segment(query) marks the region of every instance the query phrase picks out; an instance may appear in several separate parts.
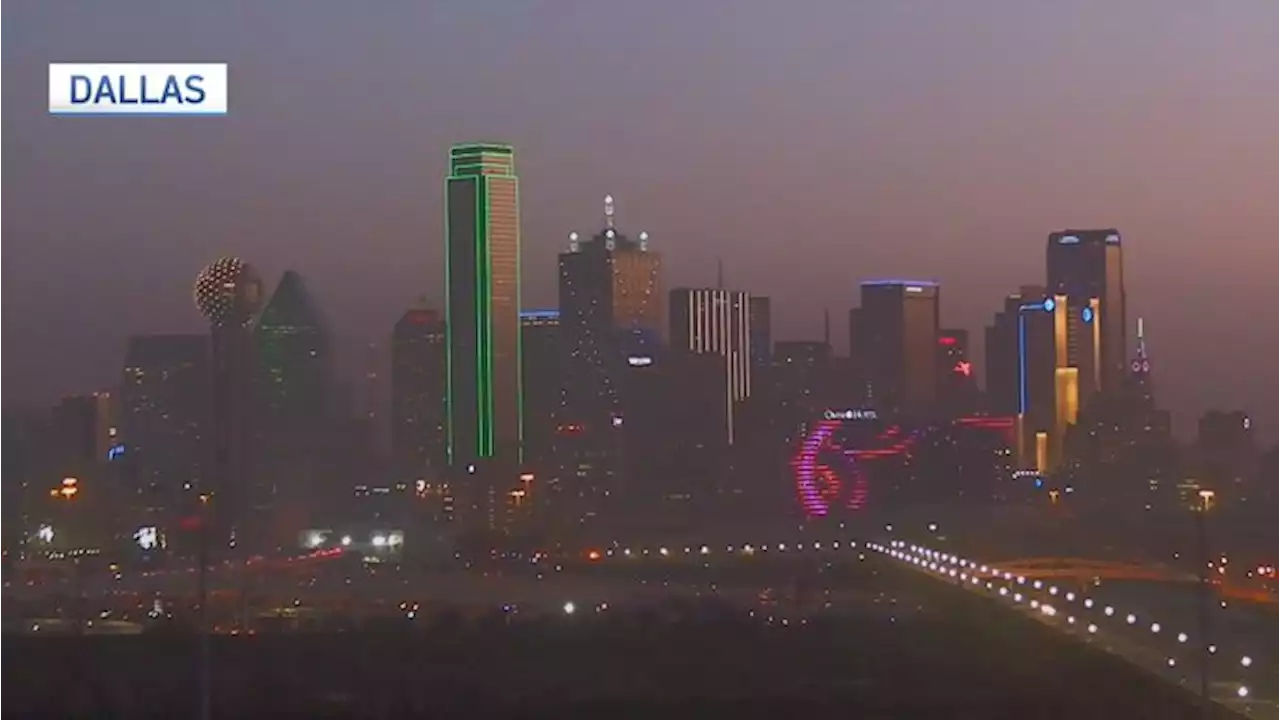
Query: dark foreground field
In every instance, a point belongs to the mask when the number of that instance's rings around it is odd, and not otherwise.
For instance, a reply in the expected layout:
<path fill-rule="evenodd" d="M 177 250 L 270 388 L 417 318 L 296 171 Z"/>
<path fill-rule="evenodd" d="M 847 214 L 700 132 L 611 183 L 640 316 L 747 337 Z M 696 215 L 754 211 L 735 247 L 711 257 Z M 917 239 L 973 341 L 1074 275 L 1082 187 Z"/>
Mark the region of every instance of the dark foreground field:
<path fill-rule="evenodd" d="M 510 624 L 439 624 L 427 630 L 218 638 L 214 644 L 214 718 L 570 717 L 599 718 L 861 718 L 912 719 L 1145 718 L 1169 720 L 1200 718 L 1193 698 L 1114 659 L 1074 643 L 999 606 L 914 573 L 885 569 L 873 578 L 878 587 L 846 613 L 769 626 L 737 610 L 702 610 L 683 620 L 621 611 Z M 182 718 L 195 716 L 195 640 L 179 637 L 141 636 L 81 639 L 4 638 L 5 698 L 13 717 Z"/>

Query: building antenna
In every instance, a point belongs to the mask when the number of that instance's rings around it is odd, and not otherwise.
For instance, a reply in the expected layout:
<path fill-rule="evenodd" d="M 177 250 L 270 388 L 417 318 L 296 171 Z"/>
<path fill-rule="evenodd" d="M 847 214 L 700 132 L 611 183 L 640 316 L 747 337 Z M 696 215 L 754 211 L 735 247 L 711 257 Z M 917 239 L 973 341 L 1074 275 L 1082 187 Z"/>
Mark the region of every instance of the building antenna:
<path fill-rule="evenodd" d="M 1137 348 L 1137 353 L 1139 358 L 1144 359 L 1148 358 L 1145 343 L 1144 319 L 1140 316 L 1137 320 L 1137 339 L 1138 343 Z"/>
<path fill-rule="evenodd" d="M 717 289 L 722 290 L 724 289 L 724 274 L 723 259 L 718 257 L 717 262 Z"/>
<path fill-rule="evenodd" d="M 609 194 L 604 197 L 604 213 L 606 229 L 614 229 L 614 215 L 615 211 L 614 204 L 614 200 L 613 195 Z"/>

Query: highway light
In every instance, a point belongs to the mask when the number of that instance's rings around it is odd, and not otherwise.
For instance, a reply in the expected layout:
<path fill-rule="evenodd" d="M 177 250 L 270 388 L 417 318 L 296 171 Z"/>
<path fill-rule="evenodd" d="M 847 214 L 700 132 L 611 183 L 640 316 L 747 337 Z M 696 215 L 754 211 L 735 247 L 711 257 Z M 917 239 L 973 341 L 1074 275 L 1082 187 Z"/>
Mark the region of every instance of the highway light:
<path fill-rule="evenodd" d="M 1249 696 L 1249 691 L 1247 687 L 1242 685 L 1238 688 L 1236 693 L 1238 698 L 1245 698 Z"/>
<path fill-rule="evenodd" d="M 567 615 L 572 615 L 576 610 L 575 603 L 571 602 L 565 602 L 563 606 L 563 612 Z"/>
<path fill-rule="evenodd" d="M 1097 628 L 1096 624 L 1090 623 L 1087 628 L 1087 631 L 1092 634 L 1097 632 Z"/>
<path fill-rule="evenodd" d="M 1068 602 L 1072 602 L 1075 598 L 1075 594 L 1073 592 L 1070 592 L 1066 593 L 1065 598 Z"/>
<path fill-rule="evenodd" d="M 1210 645 L 1208 646 L 1207 651 L 1211 654 L 1216 654 L 1216 645 Z"/>
<path fill-rule="evenodd" d="M 1106 606 L 1104 609 L 1104 614 L 1109 617 L 1115 614 L 1114 608 L 1110 606 Z"/>
<path fill-rule="evenodd" d="M 1177 639 L 1179 643 L 1184 643 L 1187 641 L 1188 637 L 1186 633 L 1178 633 Z"/>
<path fill-rule="evenodd" d="M 1151 623 L 1150 629 L 1152 633 L 1157 633 L 1160 631 L 1161 627 L 1159 623 Z"/>
<path fill-rule="evenodd" d="M 1167 657 L 1167 664 L 1169 667 L 1173 667 L 1176 665 L 1176 661 L 1173 657 L 1169 657 L 1168 659 Z"/>
<path fill-rule="evenodd" d="M 1248 656 L 1243 656 L 1240 661 L 1241 666 L 1246 667 L 1246 668 L 1251 666 L 1252 662 L 1251 658 Z"/>
<path fill-rule="evenodd" d="M 1131 613 L 1126 616 L 1126 622 L 1131 625 L 1136 623 L 1137 617 Z"/>

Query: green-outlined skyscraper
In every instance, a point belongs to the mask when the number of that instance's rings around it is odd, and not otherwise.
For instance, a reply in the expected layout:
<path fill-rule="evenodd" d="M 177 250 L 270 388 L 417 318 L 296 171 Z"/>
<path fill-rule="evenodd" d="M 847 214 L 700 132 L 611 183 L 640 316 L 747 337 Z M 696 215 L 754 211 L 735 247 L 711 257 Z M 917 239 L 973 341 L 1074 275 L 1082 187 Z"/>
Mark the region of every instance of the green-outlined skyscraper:
<path fill-rule="evenodd" d="M 512 147 L 498 144 L 472 143 L 451 147 L 446 192 L 446 236 L 445 240 L 447 343 L 447 442 L 449 461 L 452 467 L 467 467 L 479 461 L 520 462 L 522 409 L 520 323 L 520 241 L 518 187 Z"/>

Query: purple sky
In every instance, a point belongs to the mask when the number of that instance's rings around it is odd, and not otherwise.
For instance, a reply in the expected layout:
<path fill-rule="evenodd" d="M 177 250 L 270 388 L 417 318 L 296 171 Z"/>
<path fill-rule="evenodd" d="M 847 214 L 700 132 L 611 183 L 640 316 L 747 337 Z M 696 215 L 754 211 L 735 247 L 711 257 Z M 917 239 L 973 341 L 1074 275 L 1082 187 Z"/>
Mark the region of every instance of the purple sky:
<path fill-rule="evenodd" d="M 16 0 L 5 6 L 3 96 L 5 403 L 38 402 L 115 383 L 128 334 L 200 329 L 188 288 L 200 267 L 221 254 L 243 254 L 272 280 L 287 267 L 301 272 L 333 321 L 349 368 L 359 363 L 361 344 L 385 339 L 401 310 L 419 294 L 440 297 L 442 179 L 448 144 L 477 138 L 513 142 L 522 183 L 526 306 L 555 305 L 555 256 L 569 230 L 596 230 L 603 193 L 615 194 L 622 228 L 648 231 L 667 262 L 666 285 L 711 283 L 720 256 L 730 284 L 774 297 L 776 337 L 818 337 L 823 306 L 842 318 L 862 277 L 904 274 L 943 282 L 944 324 L 969 328 L 976 339 L 1007 291 L 1042 279 L 1045 235 L 1062 227 L 1118 226 L 1124 234 L 1130 317 L 1145 316 L 1161 396 L 1184 430 L 1207 406 L 1248 408 L 1273 439 L 1276 413 L 1277 7 L 1274 3 L 1189 0 L 801 0 L 795 3 L 738 0 L 473 2 L 271 0 L 59 2 Z M 46 113 L 46 62 L 229 62 L 231 114 L 225 118 L 51 118 Z"/>

